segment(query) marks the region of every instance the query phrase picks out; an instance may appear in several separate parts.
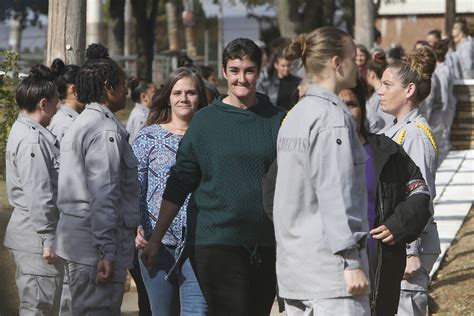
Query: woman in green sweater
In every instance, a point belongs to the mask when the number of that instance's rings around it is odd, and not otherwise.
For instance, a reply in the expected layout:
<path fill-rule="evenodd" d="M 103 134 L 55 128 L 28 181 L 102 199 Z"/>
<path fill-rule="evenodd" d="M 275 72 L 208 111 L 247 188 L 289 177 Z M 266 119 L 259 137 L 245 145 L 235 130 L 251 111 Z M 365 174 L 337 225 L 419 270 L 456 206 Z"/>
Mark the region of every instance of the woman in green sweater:
<path fill-rule="evenodd" d="M 256 93 L 256 83 L 261 69 L 261 51 L 255 43 L 248 39 L 236 39 L 229 43 L 223 53 L 222 72 L 228 83 L 228 95 L 221 95 L 209 106 L 196 113 L 179 147 L 176 164 L 168 179 L 156 227 L 142 256 L 145 266 L 152 266 L 156 258 L 162 237 L 188 194 L 194 192 L 188 207 L 187 239 L 190 259 L 212 315 L 269 315 L 275 294 L 275 244 L 272 224 L 264 214 L 262 198 L 262 178 L 276 156 L 276 139 L 284 111 L 272 105 L 267 97 Z"/>

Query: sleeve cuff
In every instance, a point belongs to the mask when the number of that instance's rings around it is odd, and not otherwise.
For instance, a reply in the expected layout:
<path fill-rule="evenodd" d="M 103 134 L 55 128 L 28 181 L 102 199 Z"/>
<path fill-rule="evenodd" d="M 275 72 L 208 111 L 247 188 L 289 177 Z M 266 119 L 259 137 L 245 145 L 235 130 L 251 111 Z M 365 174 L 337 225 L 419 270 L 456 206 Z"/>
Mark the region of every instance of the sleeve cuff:
<path fill-rule="evenodd" d="M 419 256 L 420 240 L 418 239 L 411 243 L 406 245 L 406 250 L 407 256 Z"/>
<path fill-rule="evenodd" d="M 43 250 L 45 248 L 52 248 L 53 246 L 54 239 L 54 235 L 52 234 L 40 234 L 40 238 L 42 239 Z"/>
<path fill-rule="evenodd" d="M 101 260 L 105 260 L 114 262 L 116 258 L 116 254 L 112 247 L 102 247 L 100 252 L 101 254 Z"/>
<path fill-rule="evenodd" d="M 340 253 L 343 259 L 344 263 L 344 268 L 345 270 L 349 270 L 356 269 L 361 267 L 361 261 L 359 251 L 357 248 L 351 248 L 353 249 L 348 249 L 343 251 Z"/>

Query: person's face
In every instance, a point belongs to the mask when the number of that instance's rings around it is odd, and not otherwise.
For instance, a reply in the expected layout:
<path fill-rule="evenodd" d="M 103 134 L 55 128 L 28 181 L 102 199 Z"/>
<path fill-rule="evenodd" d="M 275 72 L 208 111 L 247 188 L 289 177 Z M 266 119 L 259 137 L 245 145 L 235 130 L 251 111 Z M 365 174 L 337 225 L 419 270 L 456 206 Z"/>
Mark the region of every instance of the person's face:
<path fill-rule="evenodd" d="M 52 117 L 56 114 L 58 105 L 59 99 L 57 95 L 54 96 L 54 97 L 49 100 L 45 98 L 41 99 L 39 102 L 39 107 L 41 110 L 41 117 L 40 124 L 43 126 L 48 126 L 51 121 Z"/>
<path fill-rule="evenodd" d="M 114 113 L 124 108 L 126 104 L 126 97 L 128 94 L 128 90 L 126 86 L 125 79 L 125 74 L 122 72 L 119 76 L 119 80 L 115 88 L 107 88 L 107 96 L 106 105 Z"/>
<path fill-rule="evenodd" d="M 453 40 L 456 44 L 460 42 L 463 36 L 462 30 L 461 28 L 461 24 L 457 23 L 456 22 L 453 26 L 452 33 Z"/>
<path fill-rule="evenodd" d="M 191 77 L 183 77 L 175 83 L 172 89 L 169 100 L 171 108 L 172 115 L 172 119 L 177 118 L 183 120 L 190 120 L 192 116 L 198 107 L 199 98 L 198 93 L 196 88 L 196 84 Z"/>
<path fill-rule="evenodd" d="M 274 67 L 277 73 L 277 77 L 279 78 L 283 78 L 288 76 L 290 73 L 290 61 L 289 61 L 284 58 L 278 58 L 276 62 L 274 63 Z"/>
<path fill-rule="evenodd" d="M 356 95 L 352 90 L 348 89 L 344 89 L 339 92 L 339 96 L 346 105 L 347 105 L 351 112 L 357 123 L 358 128 L 360 128 L 362 114 L 360 106 L 358 99 Z"/>
<path fill-rule="evenodd" d="M 143 93 L 140 95 L 141 102 L 145 107 L 150 108 L 152 104 L 152 99 L 154 95 L 156 92 L 156 86 L 152 83 L 150 83 L 147 90 Z"/>
<path fill-rule="evenodd" d="M 357 72 L 357 66 L 355 62 L 356 54 L 356 47 L 351 38 L 347 38 L 347 43 L 344 58 L 340 62 L 340 63 L 336 68 L 337 73 L 339 77 L 339 84 L 342 89 L 348 89 L 352 88 L 356 86 Z"/>
<path fill-rule="evenodd" d="M 208 77 L 207 81 L 217 86 L 218 85 L 218 81 L 215 73 L 213 71 L 209 77 Z"/>
<path fill-rule="evenodd" d="M 391 114 L 395 116 L 407 105 L 407 102 L 412 93 L 408 90 L 412 90 L 411 83 L 408 88 L 403 86 L 401 81 L 393 69 L 387 68 L 384 72 L 382 78 L 382 86 L 377 92 L 380 97 L 380 105 L 383 111 L 387 113 Z"/>
<path fill-rule="evenodd" d="M 427 34 L 426 41 L 427 41 L 429 46 L 433 48 L 439 41 L 439 40 L 435 35 L 431 34 L 429 34 L 428 36 Z"/>
<path fill-rule="evenodd" d="M 229 59 L 225 68 L 222 68 L 223 75 L 227 81 L 228 87 L 228 93 L 240 99 L 241 98 L 253 97 L 256 93 L 256 85 L 259 75 L 259 71 L 256 63 L 250 60 L 248 56 L 245 56 L 241 59 Z"/>
<path fill-rule="evenodd" d="M 357 50 L 355 61 L 358 67 L 365 65 L 367 61 L 365 53 L 360 49 L 358 47 Z"/>

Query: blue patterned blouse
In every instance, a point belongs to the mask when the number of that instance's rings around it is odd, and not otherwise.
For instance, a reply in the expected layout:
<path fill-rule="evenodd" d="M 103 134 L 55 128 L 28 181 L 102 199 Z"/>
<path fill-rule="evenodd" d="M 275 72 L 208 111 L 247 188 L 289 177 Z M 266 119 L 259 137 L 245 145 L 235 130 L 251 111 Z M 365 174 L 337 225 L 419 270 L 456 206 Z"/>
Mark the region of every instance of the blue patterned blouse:
<path fill-rule="evenodd" d="M 159 211 L 162 201 L 162 197 L 171 168 L 175 163 L 177 150 L 183 135 L 174 134 L 157 124 L 142 128 L 132 145 L 133 150 L 139 162 L 138 169 L 138 173 L 140 185 L 140 196 L 141 224 L 144 230 L 146 239 L 150 238 L 159 215 Z M 183 229 L 186 225 L 186 210 L 189 199 L 189 195 L 161 242 L 166 245 L 177 246 L 184 242 Z"/>

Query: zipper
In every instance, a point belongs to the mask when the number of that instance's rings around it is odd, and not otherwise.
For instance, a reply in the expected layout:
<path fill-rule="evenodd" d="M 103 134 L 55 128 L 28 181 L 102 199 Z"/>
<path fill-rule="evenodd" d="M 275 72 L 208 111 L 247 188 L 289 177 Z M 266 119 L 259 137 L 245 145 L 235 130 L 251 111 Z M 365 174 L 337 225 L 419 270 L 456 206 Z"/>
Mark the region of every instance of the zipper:
<path fill-rule="evenodd" d="M 371 306 L 372 314 L 375 315 L 375 310 L 378 293 L 378 289 L 379 285 L 381 269 L 382 261 L 382 245 L 381 241 L 377 241 L 377 266 L 375 272 L 374 283 L 374 294 L 372 295 L 372 299 Z M 380 219 L 379 224 L 383 222 L 385 219 L 384 209 L 383 204 L 383 192 L 382 188 L 383 184 L 379 184 L 381 185 L 378 188 L 378 198 L 380 215 Z"/>

